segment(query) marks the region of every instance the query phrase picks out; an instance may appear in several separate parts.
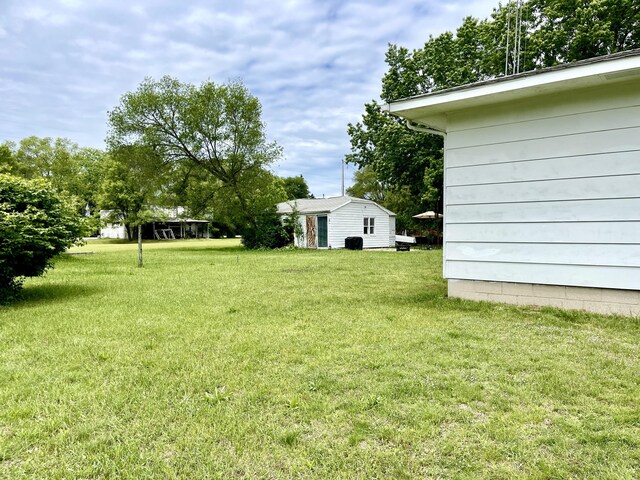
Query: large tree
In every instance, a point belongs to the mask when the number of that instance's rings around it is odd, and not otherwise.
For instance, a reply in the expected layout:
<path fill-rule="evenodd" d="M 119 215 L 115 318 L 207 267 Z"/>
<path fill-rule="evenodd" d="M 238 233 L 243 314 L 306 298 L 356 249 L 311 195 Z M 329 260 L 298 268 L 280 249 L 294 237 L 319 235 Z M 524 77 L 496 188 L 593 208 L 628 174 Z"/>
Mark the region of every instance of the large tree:
<path fill-rule="evenodd" d="M 498 5 L 489 19 L 481 21 L 467 16 L 455 33 L 449 32 L 428 39 L 422 48 L 411 51 L 401 46 L 390 45 L 385 58 L 389 68 L 382 80 L 381 101 L 387 102 L 503 75 L 611 53 L 640 46 L 640 2 L 633 0 L 533 0 L 523 2 L 520 10 L 516 13 L 516 1 Z M 346 160 L 360 168 L 371 168 L 384 188 L 384 205 L 398 213 L 399 228 L 411 227 L 411 215 L 428 209 L 442 211 L 442 139 L 433 135 L 412 131 L 402 121 L 383 112 L 379 103 L 375 100 L 367 104 L 361 121 L 348 126 L 352 149 Z M 513 49 L 517 37 L 520 50 Z"/>
<path fill-rule="evenodd" d="M 142 82 L 136 91 L 123 95 L 119 105 L 109 113 L 110 129 L 107 140 L 112 149 L 126 145 L 143 145 L 154 150 L 159 156 L 174 164 L 176 171 L 188 172 L 190 167 L 209 174 L 216 195 L 230 199 L 238 206 L 237 212 L 245 224 L 255 223 L 259 204 L 255 197 L 259 195 L 256 185 L 263 178 L 267 167 L 281 155 L 281 148 L 274 143 L 268 143 L 265 134 L 265 126 L 261 118 L 261 104 L 242 83 L 215 84 L 209 81 L 197 86 L 166 76 L 159 80 L 147 79 Z"/>

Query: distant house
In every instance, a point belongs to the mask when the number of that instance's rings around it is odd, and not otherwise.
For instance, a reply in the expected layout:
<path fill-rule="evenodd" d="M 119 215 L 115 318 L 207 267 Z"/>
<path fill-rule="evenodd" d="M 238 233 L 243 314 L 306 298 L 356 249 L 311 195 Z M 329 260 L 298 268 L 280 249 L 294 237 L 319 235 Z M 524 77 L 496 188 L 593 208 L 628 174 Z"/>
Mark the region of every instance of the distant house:
<path fill-rule="evenodd" d="M 306 248 L 344 248 L 346 237 L 361 237 L 363 241 L 363 248 L 377 248 L 395 246 L 395 214 L 383 207 L 372 201 L 346 196 L 318 199 L 299 199 L 281 203 L 277 206 L 279 214 L 289 214 L 295 208 L 299 214 L 299 221 L 303 231 L 303 236 L 295 240 L 296 246 Z"/>
<path fill-rule="evenodd" d="M 640 314 L 640 49 L 534 71 L 396 101 L 386 106 L 392 114 L 405 118 L 411 128 L 445 136 L 444 276 L 448 279 L 449 296 L 521 304 L 548 305 L 607 313 Z"/>
<path fill-rule="evenodd" d="M 190 238 L 209 238 L 209 220 L 195 219 L 185 217 L 186 210 L 182 207 L 178 207 L 171 209 L 157 207 L 158 215 L 157 220 L 144 224 L 142 230 L 143 238 L 148 239 L 164 240 Z M 107 223 L 100 229 L 100 238 L 127 239 L 126 227 L 124 223 Z M 109 217 L 111 212 L 103 210 L 99 213 L 102 219 Z"/>

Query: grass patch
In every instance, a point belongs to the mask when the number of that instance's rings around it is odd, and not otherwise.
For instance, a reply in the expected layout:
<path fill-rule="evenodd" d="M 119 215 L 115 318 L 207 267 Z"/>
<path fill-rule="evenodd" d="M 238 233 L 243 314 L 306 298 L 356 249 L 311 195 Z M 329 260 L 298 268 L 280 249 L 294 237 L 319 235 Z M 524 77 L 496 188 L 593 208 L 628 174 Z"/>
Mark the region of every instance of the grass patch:
<path fill-rule="evenodd" d="M 27 281 L 24 300 L 0 311 L 0 477 L 13 478 L 521 478 L 638 478 L 640 474 L 640 323 L 634 319 L 447 299 L 439 252 L 298 251 L 246 252 L 233 239 L 145 243 L 145 269 L 136 268 L 135 244 L 92 242 L 80 249 L 96 255 L 63 256 L 45 277 Z"/>

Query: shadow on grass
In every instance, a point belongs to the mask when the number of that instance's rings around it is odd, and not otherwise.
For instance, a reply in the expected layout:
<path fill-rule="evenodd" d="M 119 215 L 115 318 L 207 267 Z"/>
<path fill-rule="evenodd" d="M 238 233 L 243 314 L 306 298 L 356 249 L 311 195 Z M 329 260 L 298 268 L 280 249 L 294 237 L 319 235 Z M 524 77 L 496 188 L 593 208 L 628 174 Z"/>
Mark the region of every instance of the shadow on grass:
<path fill-rule="evenodd" d="M 208 246 L 186 247 L 172 247 L 170 251 L 179 252 L 183 252 L 212 253 L 210 252 L 223 253 L 236 254 L 242 252 L 250 252 L 241 245 L 234 245 L 232 246 L 222 246 L 216 247 Z"/>
<path fill-rule="evenodd" d="M 414 291 L 385 297 L 383 301 L 392 304 L 409 306 L 414 305 L 419 305 L 442 312 L 457 313 L 466 315 L 475 314 L 487 318 L 494 316 L 500 316 L 520 320 L 526 323 L 533 321 L 537 323 L 563 328 L 574 329 L 579 326 L 594 326 L 604 329 L 617 331 L 636 332 L 640 330 L 640 318 L 615 315 L 604 315 L 578 310 L 566 310 L 549 306 L 515 305 L 484 301 L 476 301 L 457 298 L 448 298 L 446 291 L 446 286 L 433 286 L 419 292 Z"/>
<path fill-rule="evenodd" d="M 79 297 L 88 297 L 94 293 L 97 289 L 81 284 L 45 284 L 41 285 L 26 286 L 20 293 L 20 297 L 14 302 L 9 305 L 15 308 L 25 308 L 44 303 L 50 304 L 63 303 L 71 299 Z"/>

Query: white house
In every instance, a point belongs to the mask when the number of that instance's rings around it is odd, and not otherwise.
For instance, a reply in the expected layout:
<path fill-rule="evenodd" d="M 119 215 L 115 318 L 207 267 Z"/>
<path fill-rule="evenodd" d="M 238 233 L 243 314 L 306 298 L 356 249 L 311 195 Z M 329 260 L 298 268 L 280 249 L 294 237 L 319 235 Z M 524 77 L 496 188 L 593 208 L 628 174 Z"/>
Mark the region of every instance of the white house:
<path fill-rule="evenodd" d="M 536 71 L 505 77 L 392 102 L 386 109 L 407 120 L 411 128 L 439 134 L 445 138 L 444 272 L 450 296 L 522 304 L 549 305 L 608 313 L 640 315 L 640 139 L 640 49 Z"/>
<path fill-rule="evenodd" d="M 299 199 L 281 203 L 277 205 L 279 214 L 290 214 L 294 207 L 299 214 L 299 220 L 304 236 L 295 240 L 296 246 L 307 248 L 344 248 L 346 237 L 361 237 L 363 241 L 363 248 L 377 248 L 395 246 L 395 214 L 372 201 L 346 196 L 317 199 Z"/>

